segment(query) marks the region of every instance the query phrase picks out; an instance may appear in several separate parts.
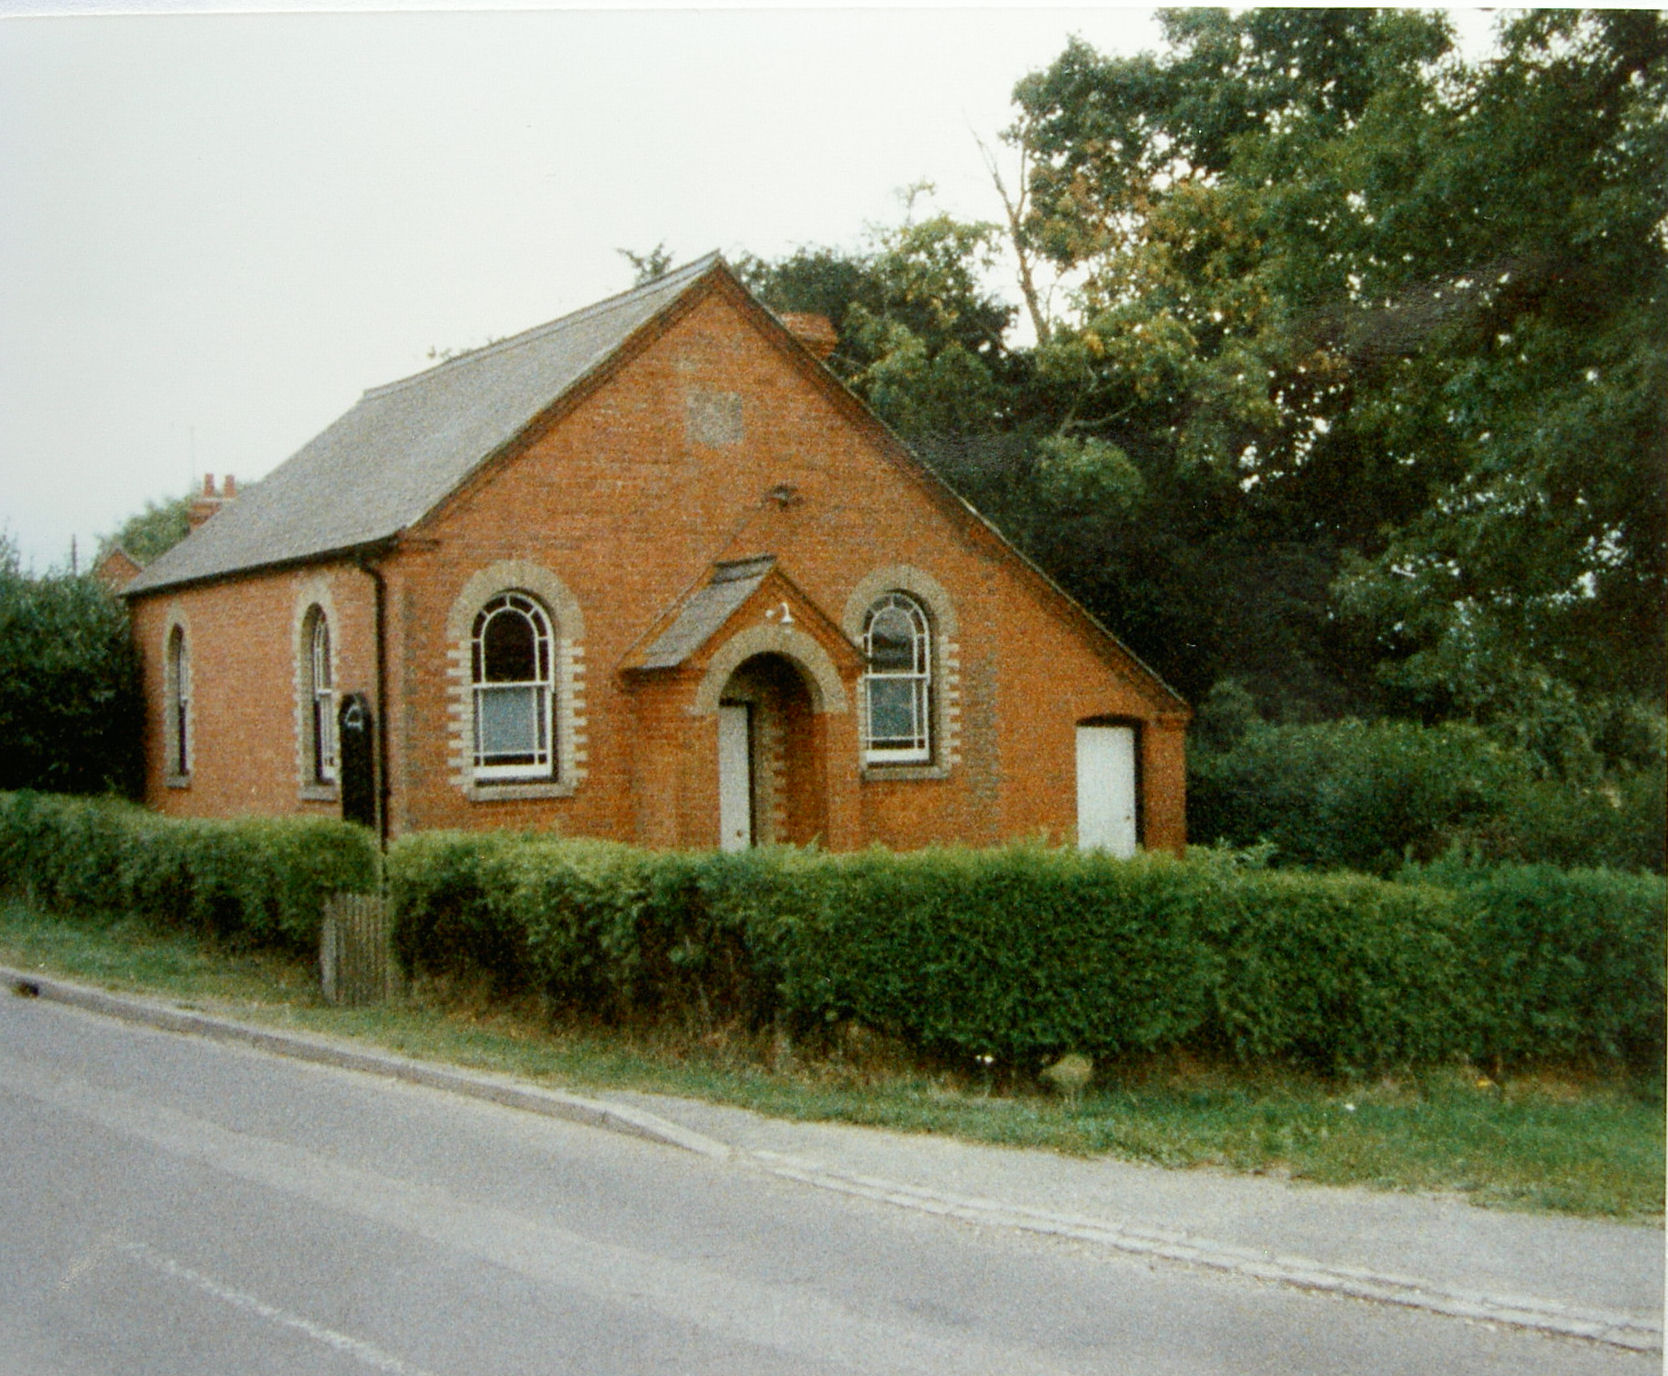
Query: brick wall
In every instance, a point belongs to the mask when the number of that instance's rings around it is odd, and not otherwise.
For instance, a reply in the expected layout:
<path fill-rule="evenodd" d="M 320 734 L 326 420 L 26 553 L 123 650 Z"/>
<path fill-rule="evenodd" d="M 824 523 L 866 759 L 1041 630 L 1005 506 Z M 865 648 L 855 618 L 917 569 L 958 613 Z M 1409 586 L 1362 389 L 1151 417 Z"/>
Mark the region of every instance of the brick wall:
<path fill-rule="evenodd" d="M 161 593 L 135 601 L 132 624 L 141 656 L 146 709 L 146 801 L 158 810 L 179 815 L 214 816 L 308 812 L 332 814 L 339 810 L 336 789 L 314 784 L 307 754 L 302 675 L 307 648 L 303 627 L 309 609 L 318 606 L 329 616 L 336 693 L 361 692 L 375 700 L 374 595 L 369 576 L 350 564 L 334 564 Z M 171 770 L 165 745 L 170 736 L 165 648 L 172 626 L 184 630 L 190 665 L 190 772 L 183 778 Z"/>
<path fill-rule="evenodd" d="M 593 390 L 566 407 L 412 531 L 385 563 L 391 829 L 512 826 L 672 845 L 716 842 L 716 721 L 696 705 L 699 672 L 662 684 L 634 684 L 619 669 L 635 645 L 718 561 L 768 553 L 836 629 L 876 579 L 919 577 L 935 599 L 939 756 L 927 769 L 863 769 L 854 690 L 839 712 L 782 716 L 779 746 L 813 758 L 782 761 L 772 825 L 798 841 L 816 818 L 829 845 L 987 842 L 1042 833 L 1070 841 L 1075 827 L 1075 723 L 1110 715 L 1140 722 L 1146 844 L 1177 849 L 1183 840 L 1180 710 L 1085 631 L 1081 617 L 1018 567 L 982 525 L 906 462 L 723 289 L 707 293 Z M 169 614 L 188 619 L 193 654 L 197 757 L 189 787 L 172 789 L 155 761 L 147 796 L 172 812 L 289 811 L 328 807 L 298 784 L 296 628 L 307 585 L 333 601 L 341 688 L 374 692 L 372 580 L 350 565 L 271 575 L 143 598 L 135 609 L 155 733 L 162 720 L 161 651 Z M 525 570 L 510 583 L 535 593 L 555 615 L 562 647 L 561 780 L 533 788 L 472 788 L 459 754 L 466 744 L 467 664 L 460 661 L 458 618 L 492 568 Z"/>

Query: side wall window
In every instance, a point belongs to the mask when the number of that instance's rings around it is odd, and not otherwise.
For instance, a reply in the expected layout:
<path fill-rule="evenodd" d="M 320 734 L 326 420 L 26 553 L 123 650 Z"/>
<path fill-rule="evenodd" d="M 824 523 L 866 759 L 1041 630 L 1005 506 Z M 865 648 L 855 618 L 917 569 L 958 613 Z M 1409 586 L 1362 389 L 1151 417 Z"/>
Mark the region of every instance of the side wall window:
<path fill-rule="evenodd" d="M 191 723 L 191 669 L 189 648 L 184 627 L 176 624 L 171 628 L 166 641 L 164 672 L 165 678 L 165 732 L 167 756 L 166 770 L 175 780 L 183 780 L 189 777 L 193 760 Z"/>
<path fill-rule="evenodd" d="M 550 779 L 556 774 L 553 640 L 549 613 L 535 600 L 520 591 L 504 593 L 490 600 L 476 616 L 471 637 L 471 679 L 474 703 L 474 775 L 480 781 Z"/>
<path fill-rule="evenodd" d="M 932 705 L 932 630 L 921 604 L 902 592 L 891 591 L 874 603 L 866 615 L 862 645 L 867 661 L 863 690 L 865 759 L 867 763 L 925 764 L 933 760 Z"/>
<path fill-rule="evenodd" d="M 335 681 L 329 620 L 322 608 L 315 606 L 308 611 L 304 640 L 306 656 L 303 668 L 305 703 L 306 753 L 311 782 L 322 785 L 334 784 L 338 777 L 338 764 Z"/>

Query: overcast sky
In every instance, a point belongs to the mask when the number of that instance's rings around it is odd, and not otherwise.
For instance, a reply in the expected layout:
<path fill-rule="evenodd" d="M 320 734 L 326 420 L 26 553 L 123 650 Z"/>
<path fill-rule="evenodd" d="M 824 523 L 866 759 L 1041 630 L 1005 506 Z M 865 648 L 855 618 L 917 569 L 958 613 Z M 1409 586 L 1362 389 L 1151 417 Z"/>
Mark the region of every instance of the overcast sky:
<path fill-rule="evenodd" d="M 630 286 L 630 268 L 614 250 L 668 244 L 681 262 L 714 248 L 776 257 L 804 244 L 856 247 L 867 225 L 900 219 L 900 189 L 929 177 L 944 208 L 971 218 L 999 215 L 974 135 L 996 142 L 1016 79 L 1050 62 L 1074 31 L 1104 52 L 1136 52 L 1158 41 L 1150 11 L 1126 9 L 592 10 L 21 16 L 28 0 L 0 0 L 0 528 L 37 572 L 66 564 L 73 534 L 83 556 L 146 502 L 185 493 L 208 471 L 254 482 L 354 403 L 361 390 L 429 367 L 430 348 L 464 348 L 535 325 Z M 38 0 L 37 9 L 96 6 L 99 0 Z"/>

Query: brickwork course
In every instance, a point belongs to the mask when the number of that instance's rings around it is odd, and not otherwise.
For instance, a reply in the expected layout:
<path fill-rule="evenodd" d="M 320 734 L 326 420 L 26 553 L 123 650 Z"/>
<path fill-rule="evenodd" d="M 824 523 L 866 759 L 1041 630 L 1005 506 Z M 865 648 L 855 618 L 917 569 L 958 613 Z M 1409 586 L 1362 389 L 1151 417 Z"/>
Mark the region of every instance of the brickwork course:
<path fill-rule="evenodd" d="M 432 828 L 514 828 L 678 848 L 719 845 L 720 705 L 748 705 L 750 840 L 850 848 L 1077 840 L 1082 728 L 1121 727 L 1133 738 L 1134 834 L 1146 849 L 1183 849 L 1185 703 L 929 471 L 818 361 L 830 338 L 826 321 L 773 317 L 714 255 L 637 290 L 379 390 L 261 483 L 227 494 L 187 539 L 126 584 L 148 702 L 147 803 L 176 816 L 338 812 L 341 783 L 318 770 L 310 628 L 320 616 L 329 624 L 328 702 L 359 696 L 375 720 L 375 790 L 386 837 Z M 506 592 L 537 608 L 548 636 L 539 673 L 549 758 L 487 776 L 477 759 L 481 616 Z M 927 743 L 908 760 L 867 750 L 866 626 L 876 604 L 896 593 L 922 612 L 929 669 L 915 719 Z M 168 650 L 183 645 L 184 682 Z"/>

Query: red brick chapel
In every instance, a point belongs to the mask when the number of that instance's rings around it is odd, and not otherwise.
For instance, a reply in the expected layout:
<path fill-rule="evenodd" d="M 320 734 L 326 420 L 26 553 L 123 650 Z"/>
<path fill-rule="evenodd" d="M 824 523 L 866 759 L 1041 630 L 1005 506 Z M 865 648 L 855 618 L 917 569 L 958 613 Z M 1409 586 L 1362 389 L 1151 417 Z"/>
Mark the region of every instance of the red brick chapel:
<path fill-rule="evenodd" d="M 147 803 L 176 816 L 348 812 L 393 837 L 426 828 L 514 828 L 677 848 L 816 843 L 832 850 L 1045 838 L 1117 851 L 1184 848 L 1184 702 L 937 478 L 822 365 L 833 339 L 825 320 L 772 315 L 714 254 L 640 288 L 364 394 L 358 404 L 257 485 L 208 491 L 192 534 L 124 585 L 142 660 L 147 710 Z"/>

